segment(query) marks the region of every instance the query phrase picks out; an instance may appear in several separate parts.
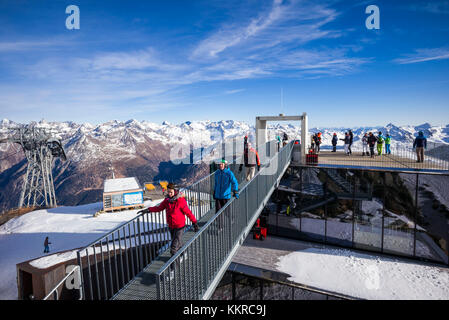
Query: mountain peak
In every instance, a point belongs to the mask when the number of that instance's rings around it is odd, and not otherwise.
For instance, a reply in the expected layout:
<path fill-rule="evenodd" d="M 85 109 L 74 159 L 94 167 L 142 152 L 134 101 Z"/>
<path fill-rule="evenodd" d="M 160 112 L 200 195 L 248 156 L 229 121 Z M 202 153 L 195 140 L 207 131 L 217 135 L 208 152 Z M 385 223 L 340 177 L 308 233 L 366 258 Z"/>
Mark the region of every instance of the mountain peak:
<path fill-rule="evenodd" d="M 429 129 L 431 126 L 431 124 L 430 124 L 426 122 L 426 123 L 419 125 L 414 128 L 418 129 Z"/>

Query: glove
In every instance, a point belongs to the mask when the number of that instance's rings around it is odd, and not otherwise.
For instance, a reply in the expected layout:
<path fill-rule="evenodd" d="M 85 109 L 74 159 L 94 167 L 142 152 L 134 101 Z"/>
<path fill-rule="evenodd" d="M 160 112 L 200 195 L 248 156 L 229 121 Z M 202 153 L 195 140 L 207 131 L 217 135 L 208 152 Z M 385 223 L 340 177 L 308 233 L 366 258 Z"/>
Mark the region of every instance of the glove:
<path fill-rule="evenodd" d="M 243 164 L 240 164 L 239 168 L 239 172 L 243 171 L 242 170 Z"/>
<path fill-rule="evenodd" d="M 137 212 L 137 214 L 141 214 L 148 213 L 149 212 L 148 208 L 141 210 Z"/>
<path fill-rule="evenodd" d="M 196 223 L 194 223 L 193 226 L 194 232 L 198 232 L 199 228 L 198 224 Z"/>
<path fill-rule="evenodd" d="M 260 171 L 260 165 L 258 165 L 257 168 L 258 171 Z"/>
<path fill-rule="evenodd" d="M 239 194 L 238 191 L 234 191 L 233 194 L 233 195 L 237 200 L 239 198 Z"/>

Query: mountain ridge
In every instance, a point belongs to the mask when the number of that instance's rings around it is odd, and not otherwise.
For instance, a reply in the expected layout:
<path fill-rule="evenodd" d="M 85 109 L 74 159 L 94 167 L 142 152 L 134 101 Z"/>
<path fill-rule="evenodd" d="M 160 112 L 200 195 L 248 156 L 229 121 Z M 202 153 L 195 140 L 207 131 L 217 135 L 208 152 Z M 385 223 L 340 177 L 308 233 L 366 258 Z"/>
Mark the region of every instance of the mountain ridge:
<path fill-rule="evenodd" d="M 186 121 L 180 124 L 173 124 L 169 122 L 159 124 L 131 119 L 126 121 L 111 120 L 97 125 L 86 123 L 79 124 L 72 121 L 58 122 L 49 122 L 45 120 L 30 123 L 31 125 L 50 129 L 62 142 L 68 159 L 65 163 L 57 159 L 53 167 L 53 173 L 58 202 L 65 205 L 76 205 L 96 201 L 100 201 L 104 179 L 111 177 L 110 167 L 112 166 L 116 177 L 125 176 L 137 176 L 141 183 L 156 179 L 171 180 L 181 183 L 191 182 L 208 172 L 208 164 L 203 162 L 193 166 L 183 165 L 177 166 L 170 162 L 172 150 L 176 147 L 194 145 L 194 148 L 211 148 L 218 142 L 232 138 L 242 139 L 244 135 L 250 135 L 250 141 L 254 141 L 254 126 L 242 121 L 230 120 L 212 121 L 208 120 L 196 121 Z M 4 142 L 0 147 L 0 210 L 17 206 L 22 177 L 26 169 L 26 162 L 19 146 Z M 374 133 L 381 131 L 392 135 L 393 143 L 410 146 L 418 130 L 423 130 L 428 137 L 430 143 L 449 143 L 449 126 L 432 126 L 427 123 L 416 126 L 398 126 L 390 123 L 385 126 L 376 126 L 354 127 L 354 146 L 356 150 L 364 133 L 370 131 Z M 268 136 L 270 140 L 286 131 L 290 139 L 300 139 L 300 125 L 274 123 L 269 126 Z M 330 145 L 333 133 L 336 132 L 341 139 L 348 128 L 329 128 L 310 128 L 308 133 L 322 132 L 323 146 Z M 21 124 L 4 118 L 0 123 L 0 140 L 8 135 L 8 128 L 21 125 Z M 11 172 L 13 166 L 15 171 Z"/>

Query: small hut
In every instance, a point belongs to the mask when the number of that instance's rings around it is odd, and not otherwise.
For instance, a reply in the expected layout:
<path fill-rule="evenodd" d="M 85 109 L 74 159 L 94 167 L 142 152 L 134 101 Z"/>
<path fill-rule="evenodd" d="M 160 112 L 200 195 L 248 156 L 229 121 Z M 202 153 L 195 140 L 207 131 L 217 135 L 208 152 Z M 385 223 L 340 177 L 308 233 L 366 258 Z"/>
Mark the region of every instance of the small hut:
<path fill-rule="evenodd" d="M 135 177 L 129 177 L 125 178 L 120 178 L 106 179 L 104 183 L 103 204 L 103 211 L 109 211 L 134 208 L 140 208 L 144 206 L 143 194 L 143 190 L 139 183 Z"/>

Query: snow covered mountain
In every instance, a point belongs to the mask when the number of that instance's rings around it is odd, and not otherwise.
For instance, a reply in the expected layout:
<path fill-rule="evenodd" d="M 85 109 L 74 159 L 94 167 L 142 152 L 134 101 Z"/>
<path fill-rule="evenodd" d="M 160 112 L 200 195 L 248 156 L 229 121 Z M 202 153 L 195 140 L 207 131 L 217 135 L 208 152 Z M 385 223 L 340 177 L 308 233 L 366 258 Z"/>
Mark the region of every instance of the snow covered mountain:
<path fill-rule="evenodd" d="M 48 122 L 44 120 L 30 123 L 38 127 L 51 129 L 55 136 L 62 140 L 67 156 L 67 161 L 63 162 L 56 160 L 53 172 L 58 202 L 65 205 L 74 205 L 100 201 L 104 179 L 111 176 L 110 166 L 113 166 L 116 177 L 125 176 L 136 176 L 141 182 L 167 179 L 180 182 L 192 181 L 207 172 L 207 163 L 199 163 L 195 166 L 181 165 L 176 166 L 170 160 L 170 154 L 175 146 L 185 146 L 193 144 L 195 148 L 209 148 L 221 140 L 236 137 L 241 138 L 247 134 L 254 140 L 254 126 L 244 122 L 231 120 L 214 122 L 210 121 L 189 121 L 179 124 L 164 122 L 160 124 L 132 119 L 127 121 L 119 121 L 115 120 L 96 125 L 87 123 L 79 124 L 70 121 L 62 122 Z M 4 142 L 0 147 L 0 210 L 13 207 L 17 204 L 26 162 L 19 146 Z M 430 142 L 449 144 L 449 126 L 433 126 L 426 123 L 419 126 L 398 126 L 390 124 L 384 127 L 362 127 L 352 128 L 354 135 L 354 148 L 357 149 L 364 132 L 389 132 L 394 142 L 409 146 L 418 132 L 422 129 Z M 274 124 L 269 127 L 269 138 L 273 139 L 284 132 L 288 134 L 290 139 L 300 139 L 300 127 L 289 124 Z M 310 133 L 323 132 L 323 147 L 330 144 L 334 132 L 342 139 L 347 128 L 311 128 Z M 7 137 L 9 129 L 21 124 L 5 119 L 0 122 L 0 139 Z"/>

